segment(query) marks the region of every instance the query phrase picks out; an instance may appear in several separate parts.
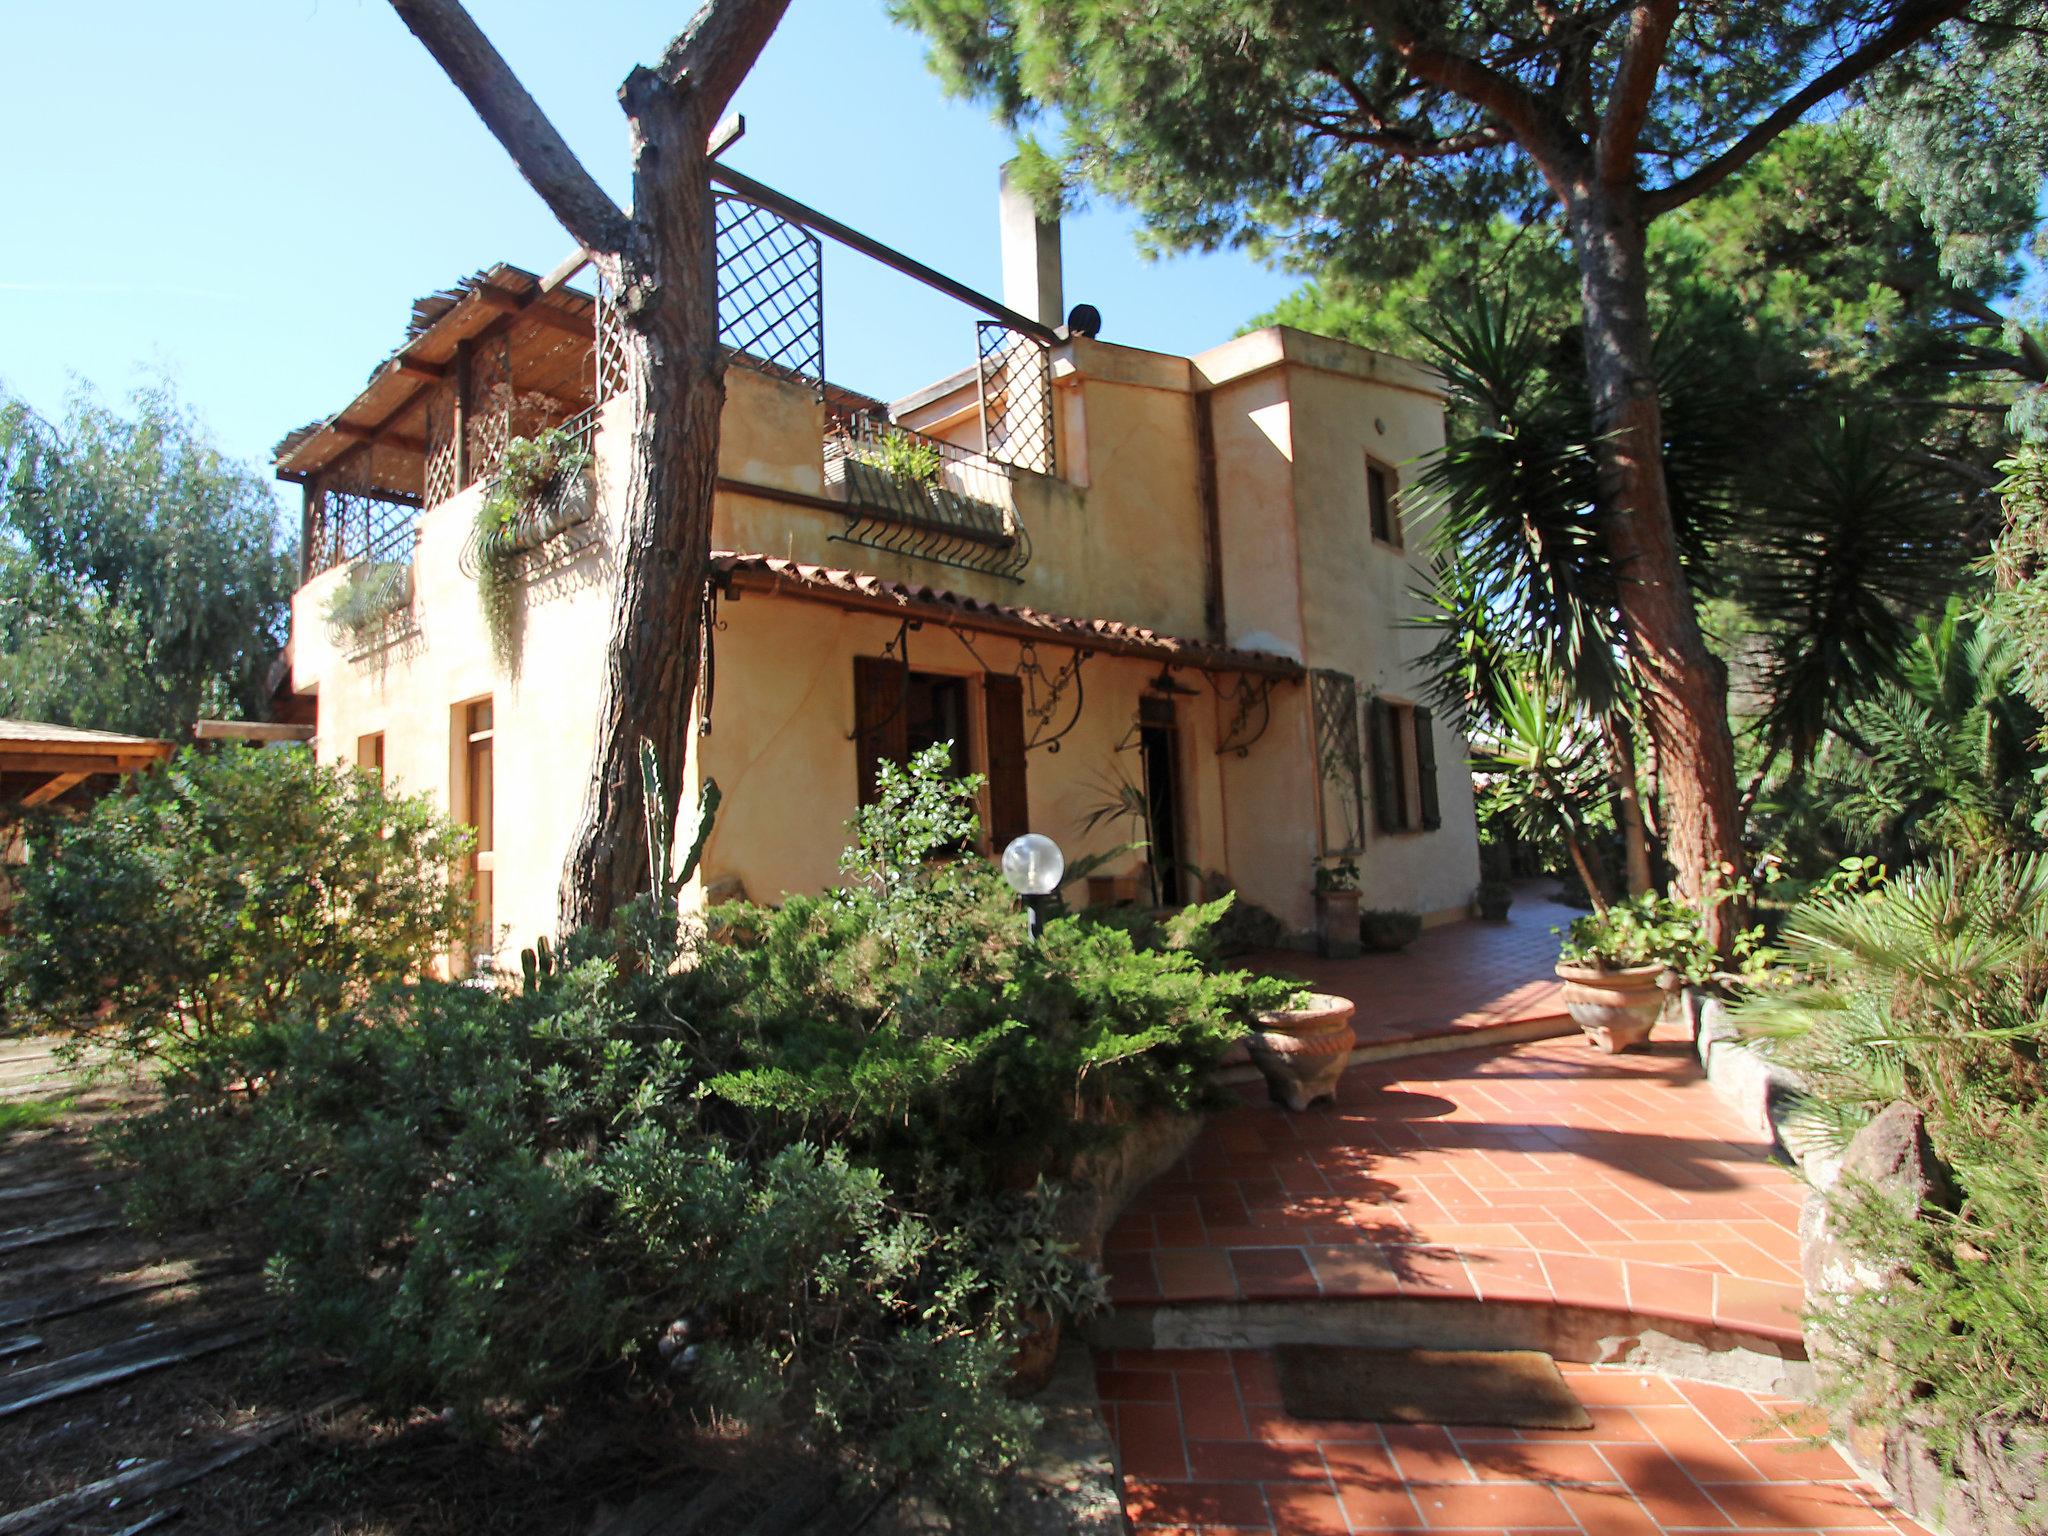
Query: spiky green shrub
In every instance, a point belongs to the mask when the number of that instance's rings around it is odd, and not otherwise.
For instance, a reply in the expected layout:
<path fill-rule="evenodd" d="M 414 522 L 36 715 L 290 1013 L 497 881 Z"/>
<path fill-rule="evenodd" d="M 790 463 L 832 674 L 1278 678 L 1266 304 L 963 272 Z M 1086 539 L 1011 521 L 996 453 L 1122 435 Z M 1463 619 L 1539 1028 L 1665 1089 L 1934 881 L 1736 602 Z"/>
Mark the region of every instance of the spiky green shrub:
<path fill-rule="evenodd" d="M 1783 941 L 1796 976 L 1788 986 L 1759 988 L 1736 1012 L 1742 1026 L 1809 1083 L 1814 1097 L 1795 1112 L 1793 1131 L 1840 1145 L 1878 1109 L 1901 1099 L 1922 1109 L 1935 1151 L 1952 1173 L 1961 1198 L 1956 1209 L 1904 1209 L 1891 1193 L 1845 1178 L 1830 1196 L 1834 1218 L 1870 1272 L 1896 1277 L 1880 1288 L 1822 1299 L 1814 1312 L 1825 1334 L 1847 1345 L 1835 1405 L 1863 1418 L 1910 1420 L 1949 1457 L 1987 1422 L 2037 1434 L 2048 1421 L 2048 1104 L 2042 1052 L 2048 1041 L 2048 858 L 1946 854 L 1881 886 L 1830 893 L 1799 908 Z"/>
<path fill-rule="evenodd" d="M 522 986 L 495 992 L 430 980 L 385 989 L 352 1008 L 264 1031 L 238 1061 L 262 1090 L 230 1099 L 180 1088 L 121 1135 L 140 1211 L 158 1221 L 213 1219 L 259 1234 L 300 1338 L 354 1359 L 369 1386 L 392 1403 L 449 1403 L 476 1421 L 506 1404 L 565 1399 L 609 1385 L 743 1421 L 852 1461 L 876 1481 L 913 1474 L 960 1509 L 987 1504 L 991 1476 L 1023 1445 L 1033 1414 L 1007 1396 L 1011 1356 L 1028 1324 L 1099 1305 L 1104 1283 L 1061 1236 L 1057 1180 L 1076 1153 L 1114 1136 L 1136 1115 L 1204 1103 L 1209 1071 L 1252 1009 L 1291 999 L 1291 983 L 1211 972 L 1197 955 L 1222 902 L 1166 920 L 1152 944 L 1084 917 L 1053 920 L 1034 944 L 1013 898 L 973 847 L 973 783 L 948 780 L 943 746 L 882 777 L 880 802 L 860 815 L 839 890 L 772 909 L 733 906 L 679 930 L 673 874 L 656 861 L 661 897 L 634 902 L 612 927 L 533 954 Z"/>

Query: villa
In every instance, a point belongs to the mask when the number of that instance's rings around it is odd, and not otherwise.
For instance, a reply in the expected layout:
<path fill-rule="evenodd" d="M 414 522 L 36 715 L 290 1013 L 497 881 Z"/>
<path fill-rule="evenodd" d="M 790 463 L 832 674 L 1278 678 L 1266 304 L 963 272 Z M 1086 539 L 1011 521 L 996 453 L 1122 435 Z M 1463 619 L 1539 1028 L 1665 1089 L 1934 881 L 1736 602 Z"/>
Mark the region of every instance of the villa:
<path fill-rule="evenodd" d="M 982 823 L 992 851 L 1027 829 L 1052 835 L 1072 860 L 1101 853 L 1094 894 L 1176 903 L 1231 886 L 1303 943 L 1314 930 L 1317 867 L 1354 863 L 1367 907 L 1408 907 L 1435 921 L 1464 915 L 1480 874 L 1464 743 L 1423 704 L 1414 591 L 1428 579 L 1402 528 L 1403 484 L 1444 437 L 1440 381 L 1417 363 L 1284 328 L 1264 328 L 1186 358 L 1111 343 L 1088 305 L 1064 315 L 1058 228 L 1003 191 L 1004 302 L 984 298 L 735 173 L 722 171 L 719 218 L 721 340 L 730 348 L 713 534 L 706 656 L 682 803 L 713 778 L 725 797 L 691 899 L 775 899 L 831 883 L 849 817 L 874 788 L 877 764 L 946 740 L 959 767 L 985 776 Z M 611 523 L 631 404 L 620 397 L 609 296 L 571 288 L 576 260 L 544 278 L 500 264 L 416 305 L 404 342 L 338 412 L 282 441 L 276 472 L 304 488 L 303 581 L 293 601 L 292 689 L 317 707 L 316 751 L 436 796 L 475 829 L 481 951 L 511 952 L 554 928 L 560 867 L 583 805 L 612 597 Z M 821 231 L 932 283 L 981 311 L 963 371 L 889 403 L 825 381 Z M 507 446 L 523 438 L 544 448 L 542 476 L 507 488 Z M 476 531 L 487 500 L 514 524 L 509 553 Z"/>

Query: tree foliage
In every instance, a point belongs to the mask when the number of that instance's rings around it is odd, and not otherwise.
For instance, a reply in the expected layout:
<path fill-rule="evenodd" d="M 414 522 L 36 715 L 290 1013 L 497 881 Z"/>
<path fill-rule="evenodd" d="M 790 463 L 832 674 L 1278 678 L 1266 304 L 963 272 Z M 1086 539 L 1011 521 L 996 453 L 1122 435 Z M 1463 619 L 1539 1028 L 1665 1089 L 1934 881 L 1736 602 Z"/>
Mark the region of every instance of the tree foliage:
<path fill-rule="evenodd" d="M 382 983 L 422 973 L 466 932 L 469 910 L 455 870 L 469 838 L 423 799 L 390 794 L 377 779 L 351 768 L 319 764 L 305 751 L 229 746 L 212 753 L 190 748 L 97 802 L 81 819 L 52 819 L 36 829 L 0 971 L 12 1010 L 53 1033 L 85 1036 L 163 1061 L 173 1073 L 200 1073 L 210 1086 L 243 1075 L 249 1036 L 308 1014 L 322 1016 Z"/>
<path fill-rule="evenodd" d="M 23 401 L 0 398 L 0 714 L 144 734 L 184 735 L 197 717 L 261 718 L 297 569 L 292 543 L 280 534 L 277 504 L 265 480 L 222 455 L 194 413 L 163 383 L 137 391 L 125 416 L 81 392 L 60 424 L 41 419 Z"/>

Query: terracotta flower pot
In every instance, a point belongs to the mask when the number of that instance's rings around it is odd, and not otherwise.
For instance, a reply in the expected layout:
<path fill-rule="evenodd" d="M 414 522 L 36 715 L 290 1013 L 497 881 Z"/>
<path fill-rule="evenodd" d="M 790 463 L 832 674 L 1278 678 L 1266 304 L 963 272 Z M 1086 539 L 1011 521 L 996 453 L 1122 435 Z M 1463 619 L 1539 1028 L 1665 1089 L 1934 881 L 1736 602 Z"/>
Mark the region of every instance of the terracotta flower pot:
<path fill-rule="evenodd" d="M 1567 1010 L 1594 1046 L 1610 1055 L 1646 1041 L 1664 1004 L 1660 980 L 1666 968 L 1658 963 L 1615 970 L 1559 963 L 1556 968 Z"/>
<path fill-rule="evenodd" d="M 1245 1041 L 1252 1059 L 1266 1079 L 1273 1101 L 1297 1112 L 1324 1098 L 1334 1100 L 1337 1081 L 1347 1065 L 1357 1038 L 1352 1023 L 1354 1005 L 1350 1000 L 1330 994 L 1312 994 L 1301 1008 L 1262 1013 Z"/>
<path fill-rule="evenodd" d="M 1352 958 L 1363 952 L 1360 937 L 1360 893 L 1354 889 L 1321 889 L 1314 893 L 1317 927 L 1318 953 L 1325 958 Z"/>
<path fill-rule="evenodd" d="M 1049 1310 L 1035 1308 L 1026 1312 L 1021 1319 L 1022 1329 L 1017 1348 L 1010 1360 L 1011 1378 L 1007 1394 L 1014 1398 L 1030 1397 L 1046 1386 L 1055 1371 L 1062 1335 L 1062 1324 Z"/>

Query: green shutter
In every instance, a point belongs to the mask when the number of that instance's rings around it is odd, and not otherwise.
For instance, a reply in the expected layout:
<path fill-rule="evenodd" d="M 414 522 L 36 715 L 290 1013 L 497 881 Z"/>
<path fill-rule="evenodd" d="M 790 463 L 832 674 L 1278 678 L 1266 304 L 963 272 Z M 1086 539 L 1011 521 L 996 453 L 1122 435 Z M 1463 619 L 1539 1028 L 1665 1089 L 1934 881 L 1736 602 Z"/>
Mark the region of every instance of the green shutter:
<path fill-rule="evenodd" d="M 1368 733 L 1371 761 L 1375 822 L 1379 831 L 1386 833 L 1399 831 L 1402 825 L 1403 809 L 1400 798 L 1395 715 L 1391 708 L 1381 699 L 1374 697 L 1367 702 Z"/>
<path fill-rule="evenodd" d="M 1442 826 L 1432 710 L 1418 705 L 1413 711 L 1421 809 L 1421 825 L 1426 830 L 1436 830 Z"/>

